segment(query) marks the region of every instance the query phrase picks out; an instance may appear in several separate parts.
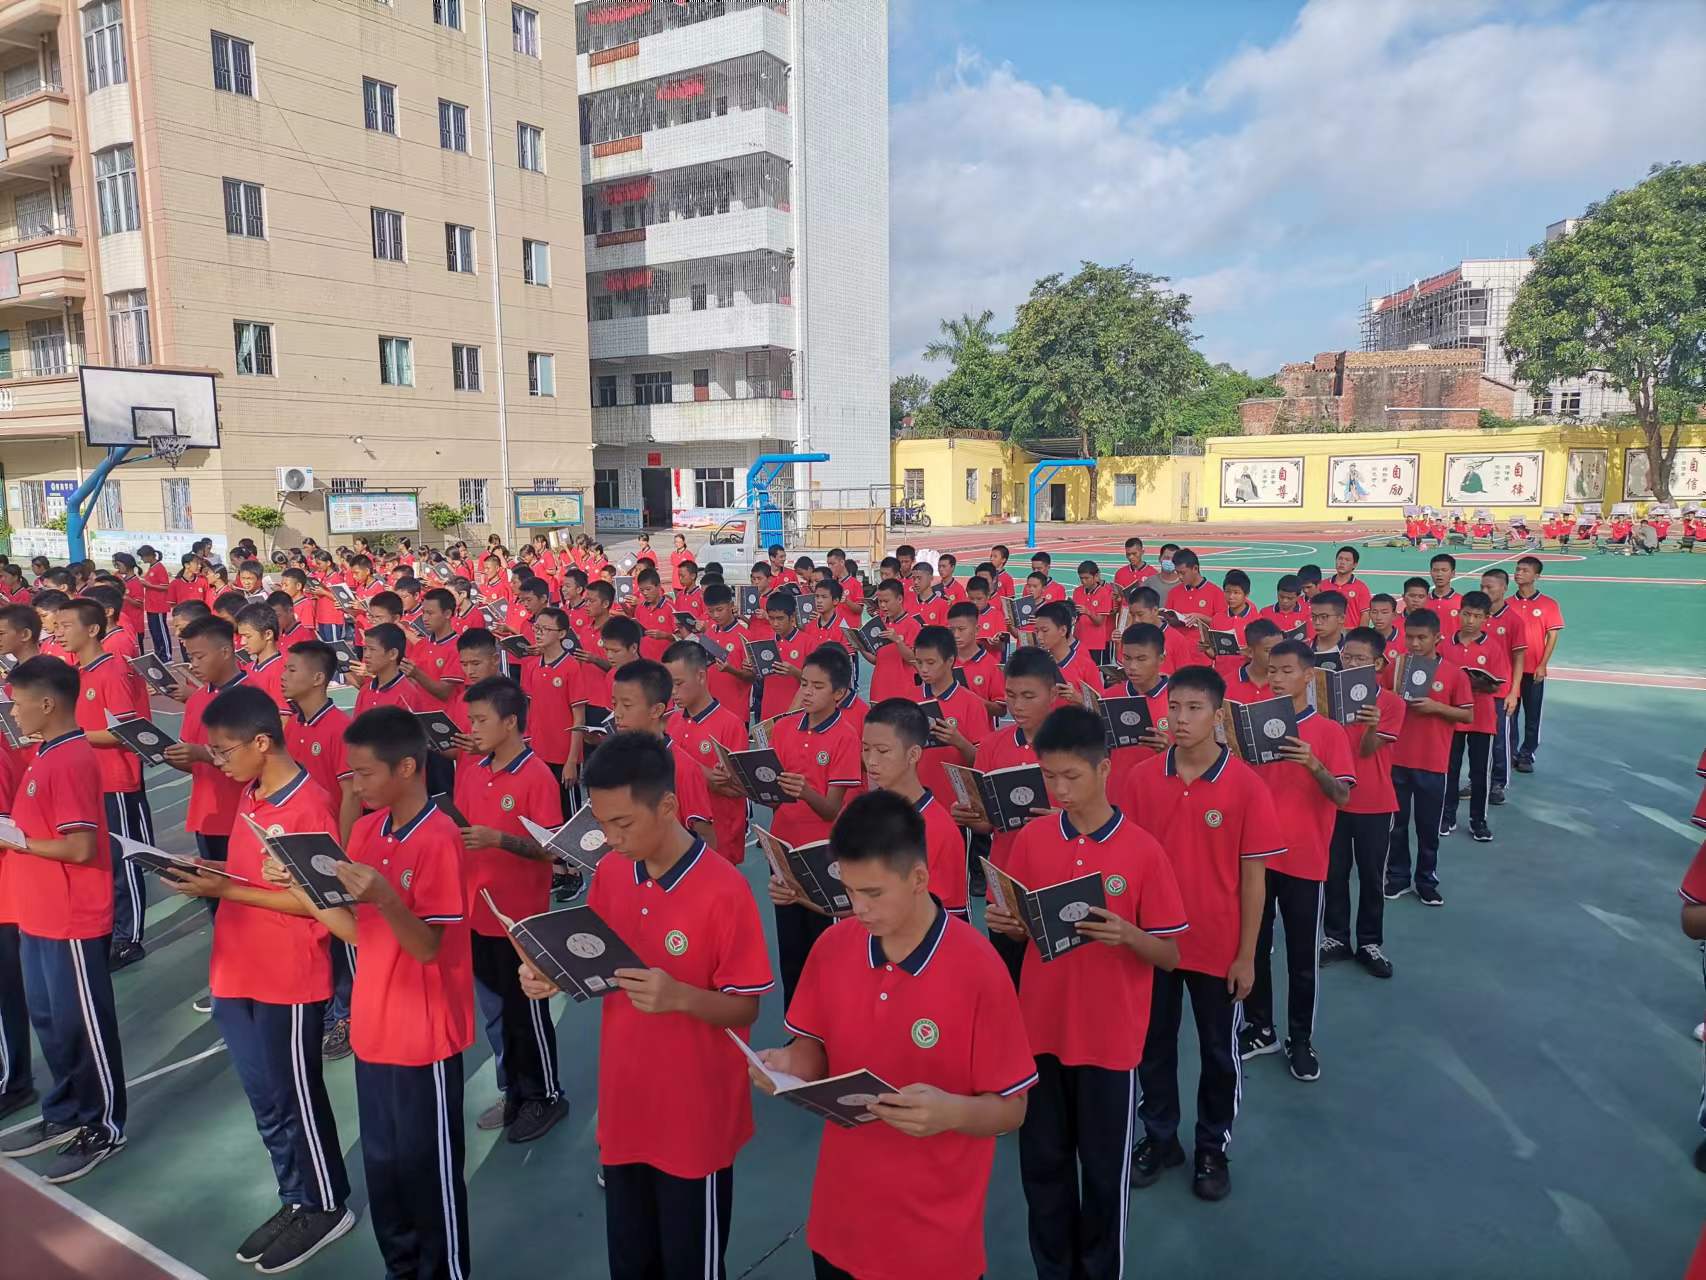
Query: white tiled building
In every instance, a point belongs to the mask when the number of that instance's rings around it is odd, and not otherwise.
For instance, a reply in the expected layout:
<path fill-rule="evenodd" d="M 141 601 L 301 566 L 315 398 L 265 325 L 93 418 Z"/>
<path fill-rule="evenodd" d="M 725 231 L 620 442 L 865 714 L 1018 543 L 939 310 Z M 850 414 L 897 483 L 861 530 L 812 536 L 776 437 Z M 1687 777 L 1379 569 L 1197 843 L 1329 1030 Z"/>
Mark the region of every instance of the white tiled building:
<path fill-rule="evenodd" d="M 796 468 L 791 481 L 799 489 L 843 490 L 888 482 L 887 0 L 591 0 L 575 5 L 596 501 L 607 529 L 642 522 L 653 528 L 708 519 L 705 511 L 740 504 L 749 463 L 765 452 L 827 452 L 831 461 Z"/>

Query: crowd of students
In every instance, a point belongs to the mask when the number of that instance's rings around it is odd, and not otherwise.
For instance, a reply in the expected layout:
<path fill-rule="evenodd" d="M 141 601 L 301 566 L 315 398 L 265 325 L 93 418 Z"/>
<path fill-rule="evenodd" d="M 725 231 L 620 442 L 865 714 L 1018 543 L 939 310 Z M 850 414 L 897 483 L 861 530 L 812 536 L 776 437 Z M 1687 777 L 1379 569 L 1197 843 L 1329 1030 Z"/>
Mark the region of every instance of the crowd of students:
<path fill-rule="evenodd" d="M 900 546 L 869 582 L 840 550 L 820 565 L 775 546 L 738 581 L 677 546 L 614 565 L 587 539 L 561 549 L 542 536 L 520 551 L 294 547 L 266 565 L 239 547 L 234 574 L 194 553 L 169 575 L 151 547 L 98 568 L 0 565 L 0 646 L 15 739 L 0 749 L 0 857 L 0 1117 L 36 1104 L 30 1027 L 47 1061 L 40 1117 L 0 1143 L 10 1158 L 46 1154 L 50 1181 L 78 1179 L 125 1146 L 124 1069 L 110 973 L 146 958 L 144 864 L 114 854 L 107 835 L 157 845 L 141 762 L 113 725 L 152 712 L 140 654 L 170 661 L 182 726 L 164 761 L 190 779 L 185 820 L 199 856 L 160 879 L 212 913 L 208 996 L 278 1183 L 280 1210 L 234 1248 L 265 1274 L 295 1267 L 350 1230 L 349 1181 L 322 1063 L 352 1053 L 369 1217 L 391 1277 L 464 1277 L 470 1270 L 461 1055 L 483 1031 L 497 1057 L 499 1093 L 475 1122 L 520 1144 L 541 1139 L 567 1114 L 547 977 L 514 948 L 504 926 L 579 896 L 642 959 L 601 1002 L 597 1136 L 613 1277 L 723 1276 L 737 1154 L 754 1132 L 752 1089 L 866 1070 L 896 1087 L 868 1101 L 868 1123 L 824 1126 L 806 1231 L 817 1277 L 975 1277 L 984 1273 L 983 1216 L 996 1136 L 1016 1130 L 1032 1255 L 1039 1277 L 1121 1275 L 1130 1195 L 1186 1162 L 1198 1197 L 1225 1199 L 1245 1060 L 1280 1053 L 1296 1081 L 1318 1080 L 1319 966 L 1350 959 L 1376 979 L 1393 976 L 1382 924 L 1390 900 L 1443 906 L 1440 851 L 1466 801 L 1469 836 L 1485 842 L 1514 775 L 1535 769 L 1546 677 L 1565 621 L 1533 556 L 1487 570 L 1462 594 L 1449 553 L 1393 595 L 1360 578 L 1356 548 L 1281 576 L 1268 604 L 1236 568 L 1210 583 L 1192 549 L 1131 539 L 1111 581 L 1086 560 L 1070 593 L 1043 552 L 1017 580 L 1000 545 L 969 574 Z M 773 960 L 742 863 L 757 815 L 726 755 L 762 743 L 781 765 L 767 836 L 795 849 L 828 840 L 851 909 L 836 919 L 777 866 L 766 882 L 777 943 Z M 1025 886 L 1100 875 L 1103 900 L 1075 924 L 1087 944 L 1045 956 L 1017 902 L 992 896 L 983 861 Z M 353 906 L 321 906 L 264 847 L 266 836 L 331 832 L 348 855 L 334 869 Z M 950 766 L 990 771 L 1035 764 L 1047 788 L 1026 818 L 997 830 Z M 1297 729 L 1273 764 L 1247 764 L 1226 729 L 1225 704 L 1289 698 Z M 611 848 L 584 879 L 536 840 L 585 804 Z M 1316 707 L 1318 668 L 1363 669 L 1383 688 L 1345 723 Z M 1190 1151 L 1181 1139 L 1180 1030 L 1187 999 L 1196 1028 L 1198 1084 Z M 789 1041 L 747 1060 L 736 1048 L 778 982 Z M 1103 699 L 1143 699 L 1150 725 L 1139 743 L 1110 747 Z M 1393 692 L 1394 667 L 1437 658 L 1426 690 Z M 419 713 L 446 714 L 459 730 L 449 750 L 430 750 Z M 1282 932 L 1286 981 L 1282 1028 L 1271 955 Z M 353 715 L 330 698 L 338 683 L 355 685 Z"/>

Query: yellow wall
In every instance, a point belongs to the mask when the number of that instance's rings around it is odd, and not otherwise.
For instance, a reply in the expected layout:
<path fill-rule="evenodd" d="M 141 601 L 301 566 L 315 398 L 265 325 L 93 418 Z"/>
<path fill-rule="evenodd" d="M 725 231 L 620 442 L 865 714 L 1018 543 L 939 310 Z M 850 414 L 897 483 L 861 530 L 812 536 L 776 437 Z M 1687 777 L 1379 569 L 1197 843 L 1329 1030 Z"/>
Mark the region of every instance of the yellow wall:
<path fill-rule="evenodd" d="M 896 441 L 893 446 L 892 475 L 894 485 L 905 486 L 908 470 L 923 472 L 925 509 L 935 525 L 964 526 L 986 523 L 992 512 L 991 489 L 999 484 L 1001 495 L 1000 514 L 1003 519 L 1024 512 L 1024 482 L 1033 459 L 1021 449 L 1000 441 L 947 438 Z M 967 500 L 966 472 L 977 471 L 976 500 Z"/>

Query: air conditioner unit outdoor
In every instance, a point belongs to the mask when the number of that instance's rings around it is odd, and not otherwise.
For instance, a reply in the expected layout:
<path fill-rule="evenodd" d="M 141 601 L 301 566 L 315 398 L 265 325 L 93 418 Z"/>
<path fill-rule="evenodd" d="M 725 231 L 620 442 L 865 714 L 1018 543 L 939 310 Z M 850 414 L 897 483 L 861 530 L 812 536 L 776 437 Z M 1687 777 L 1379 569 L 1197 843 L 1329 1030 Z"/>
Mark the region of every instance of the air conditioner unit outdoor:
<path fill-rule="evenodd" d="M 287 466 L 277 468 L 277 490 L 282 493 L 304 493 L 311 492 L 315 489 L 313 468 L 308 467 Z"/>

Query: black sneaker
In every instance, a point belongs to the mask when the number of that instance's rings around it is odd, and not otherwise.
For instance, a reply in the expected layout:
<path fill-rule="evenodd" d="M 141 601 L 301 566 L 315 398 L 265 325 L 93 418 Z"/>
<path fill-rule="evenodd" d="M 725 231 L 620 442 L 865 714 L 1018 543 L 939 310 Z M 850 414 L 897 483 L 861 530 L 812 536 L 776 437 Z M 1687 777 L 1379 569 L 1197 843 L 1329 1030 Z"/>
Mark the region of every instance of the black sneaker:
<path fill-rule="evenodd" d="M 1319 1059 L 1308 1040 L 1295 1040 L 1288 1037 L 1285 1043 L 1285 1051 L 1287 1058 L 1289 1071 L 1293 1078 L 1303 1082 L 1312 1082 L 1320 1078 L 1320 1068 Z"/>
<path fill-rule="evenodd" d="M 1133 1188 L 1148 1187 L 1158 1180 L 1165 1169 L 1181 1166 L 1185 1160 L 1185 1152 L 1175 1136 L 1163 1144 L 1145 1135 L 1133 1150 L 1128 1184 Z"/>
<path fill-rule="evenodd" d="M 322 1249 L 348 1233 L 356 1221 L 355 1215 L 348 1206 L 326 1211 L 299 1209 L 290 1216 L 281 1232 L 256 1263 L 256 1270 L 263 1274 L 272 1274 L 289 1270 L 305 1262 Z"/>
<path fill-rule="evenodd" d="M 73 1140 L 80 1131 L 80 1126 L 55 1123 L 44 1119 L 40 1119 L 0 1142 L 0 1155 L 9 1158 L 22 1158 L 55 1148 Z"/>
<path fill-rule="evenodd" d="M 1488 803 L 1491 805 L 1502 805 L 1506 803 L 1506 789 L 1502 786 L 1494 786 L 1489 790 Z"/>
<path fill-rule="evenodd" d="M 51 1184 L 61 1184 L 77 1180 L 90 1172 L 106 1159 L 123 1150 L 125 1143 L 123 1137 L 114 1139 L 103 1130 L 86 1126 L 58 1152 L 42 1173 L 44 1180 Z"/>
<path fill-rule="evenodd" d="M 507 1101 L 502 1098 L 481 1112 L 476 1121 L 476 1129 L 482 1131 L 493 1131 L 505 1128 L 511 1119 Z"/>
<path fill-rule="evenodd" d="M 1213 1202 L 1225 1199 L 1230 1193 L 1230 1177 L 1226 1156 L 1221 1152 L 1199 1150 L 1195 1157 L 1193 1176 L 1193 1192 L 1200 1199 Z"/>
<path fill-rule="evenodd" d="M 1319 964 L 1325 966 L 1345 960 L 1350 957 L 1350 950 L 1346 942 L 1333 937 L 1325 937 L 1321 943 L 1319 955 Z"/>
<path fill-rule="evenodd" d="M 27 1085 L 0 1096 L 0 1119 L 26 1109 L 37 1102 L 38 1094 L 34 1088 Z"/>
<path fill-rule="evenodd" d="M 1534 763 L 1532 757 L 1523 757 L 1519 756 L 1513 762 L 1513 767 L 1517 772 L 1527 774 L 1534 772 Z"/>
<path fill-rule="evenodd" d="M 280 1235 L 298 1210 L 296 1206 L 283 1205 L 268 1219 L 248 1235 L 236 1250 L 235 1259 L 241 1263 L 252 1264 L 259 1260 L 269 1247 Z"/>
<path fill-rule="evenodd" d="M 114 942 L 109 952 L 108 964 L 109 972 L 115 972 L 141 961 L 146 955 L 145 947 L 139 942 L 125 940 Z"/>
<path fill-rule="evenodd" d="M 1391 979 L 1393 972 L 1393 967 L 1389 959 L 1385 957 L 1382 948 L 1376 944 L 1365 944 L 1356 951 L 1355 958 L 1360 965 L 1373 976 L 1383 979 Z"/>
<path fill-rule="evenodd" d="M 1493 841 L 1493 834 L 1489 825 L 1485 822 L 1471 822 L 1470 827 L 1471 836 L 1474 841 L 1484 843 Z"/>
<path fill-rule="evenodd" d="M 507 1127 L 507 1138 L 512 1143 L 520 1144 L 535 1140 L 543 1136 L 557 1123 L 568 1115 L 570 1108 L 567 1099 L 559 1098 L 554 1101 L 532 1099 L 522 1102 L 513 1120 Z"/>
<path fill-rule="evenodd" d="M 1275 1030 L 1270 1027 L 1259 1027 L 1252 1025 L 1247 1025 L 1239 1031 L 1238 1043 L 1239 1057 L 1245 1060 L 1279 1051 L 1280 1045 Z"/>
<path fill-rule="evenodd" d="M 212 997 L 210 992 L 196 997 L 192 1002 L 192 1010 L 198 1014 L 209 1015 L 212 1011 Z"/>
<path fill-rule="evenodd" d="M 322 1040 L 322 1055 L 324 1060 L 338 1060 L 349 1056 L 352 1052 L 349 1034 L 349 1019 L 337 1019 L 325 1030 Z"/>
<path fill-rule="evenodd" d="M 1466 785 L 1459 788 L 1457 793 L 1458 799 L 1464 799 L 1471 798 L 1472 794 L 1472 790 L 1470 786 Z"/>
<path fill-rule="evenodd" d="M 553 900 L 560 903 L 567 903 L 579 895 L 584 885 L 583 877 L 579 871 L 567 871 L 559 869 L 553 873 L 552 890 Z"/>
<path fill-rule="evenodd" d="M 1418 885 L 1415 891 L 1419 901 L 1424 905 L 1435 907 L 1444 906 L 1444 899 L 1437 886 L 1424 886 Z"/>
<path fill-rule="evenodd" d="M 1457 820 L 1453 817 L 1442 817 L 1439 833 L 1442 837 L 1448 836 L 1454 833 L 1458 825 Z"/>
<path fill-rule="evenodd" d="M 1395 900 L 1412 892 L 1412 887 L 1406 883 L 1399 885 L 1387 885 L 1382 893 L 1385 900 Z"/>
<path fill-rule="evenodd" d="M 1694 1154 L 1694 1162 L 1696 1169 L 1703 1173 L 1706 1173 L 1706 1141 L 1702 1141 L 1697 1147 Z"/>

